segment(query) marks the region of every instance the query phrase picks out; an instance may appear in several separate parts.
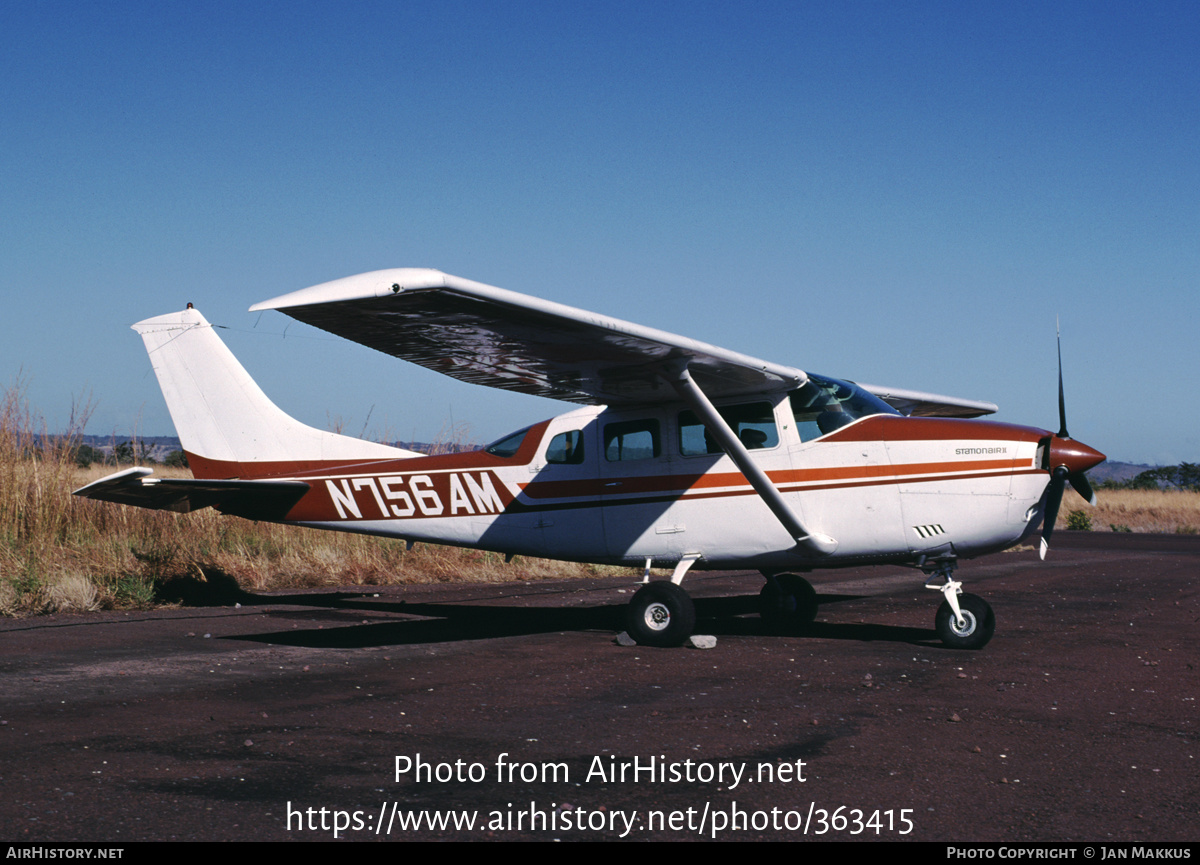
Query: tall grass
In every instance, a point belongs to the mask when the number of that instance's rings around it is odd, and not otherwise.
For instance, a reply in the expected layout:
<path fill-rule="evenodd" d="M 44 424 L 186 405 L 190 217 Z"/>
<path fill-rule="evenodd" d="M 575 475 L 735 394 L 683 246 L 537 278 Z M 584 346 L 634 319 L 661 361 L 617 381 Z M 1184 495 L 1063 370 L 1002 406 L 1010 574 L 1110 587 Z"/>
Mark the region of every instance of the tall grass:
<path fill-rule="evenodd" d="M 74 411 L 68 431 L 60 436 L 48 436 L 44 423 L 29 409 L 24 380 L 20 377 L 0 395 L 0 614 L 27 608 L 94 607 L 95 601 L 84 586 L 87 582 L 61 550 L 77 540 L 77 508 L 62 499 L 62 491 L 72 483 L 75 466 L 73 452 L 89 410 Z"/>
<path fill-rule="evenodd" d="M 1080 511 L 1090 518 L 1093 531 L 1126 531 L 1195 534 L 1200 530 L 1200 492 L 1171 490 L 1097 490 L 1098 502 L 1096 508 L 1086 507 L 1068 488 L 1056 524 L 1056 529 L 1065 529 L 1071 512 Z"/>

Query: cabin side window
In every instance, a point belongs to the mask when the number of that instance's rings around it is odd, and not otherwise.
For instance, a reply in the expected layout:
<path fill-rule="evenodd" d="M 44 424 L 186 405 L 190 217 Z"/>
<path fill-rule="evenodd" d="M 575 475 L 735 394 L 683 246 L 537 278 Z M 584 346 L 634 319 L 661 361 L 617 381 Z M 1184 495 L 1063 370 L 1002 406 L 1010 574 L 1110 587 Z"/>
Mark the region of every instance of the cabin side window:
<path fill-rule="evenodd" d="M 779 438 L 772 405 L 768 402 L 717 407 L 719 413 L 745 447 L 749 450 L 774 448 L 779 444 Z M 678 415 L 680 453 L 686 456 L 723 453 L 723 449 L 692 411 L 683 411 Z"/>
<path fill-rule="evenodd" d="M 582 464 L 584 460 L 584 449 L 583 434 L 581 430 L 577 430 L 559 434 L 553 437 L 546 451 L 546 462 L 550 464 L 570 464 L 575 465 Z"/>
<path fill-rule="evenodd" d="M 657 419 L 641 419 L 637 420 L 609 423 L 604 428 L 604 447 L 605 457 L 608 462 L 643 460 L 658 457 L 661 453 L 660 425 Z"/>

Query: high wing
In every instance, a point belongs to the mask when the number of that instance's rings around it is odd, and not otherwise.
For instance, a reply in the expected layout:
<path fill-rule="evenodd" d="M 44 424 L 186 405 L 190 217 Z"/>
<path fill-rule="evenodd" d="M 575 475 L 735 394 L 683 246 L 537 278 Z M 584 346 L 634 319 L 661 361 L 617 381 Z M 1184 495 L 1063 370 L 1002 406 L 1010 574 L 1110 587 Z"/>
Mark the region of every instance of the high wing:
<path fill-rule="evenodd" d="M 886 402 L 904 415 L 920 417 L 943 417 L 972 418 L 994 413 L 999 409 L 996 405 L 989 402 L 969 400 L 904 389 L 870 385 L 859 382 L 858 385 Z"/>
<path fill-rule="evenodd" d="M 152 469 L 135 467 L 105 477 L 75 491 L 76 496 L 143 507 L 185 513 L 212 506 L 223 512 L 252 519 L 281 520 L 310 487 L 301 481 L 159 479 L 150 477 Z"/>
<path fill-rule="evenodd" d="M 308 324 L 467 382 L 580 403 L 612 406 L 660 401 L 673 395 L 660 373 L 664 364 L 686 363 L 691 375 L 711 399 L 796 388 L 808 379 L 803 369 L 776 364 L 674 334 L 427 269 L 403 268 L 377 271 L 328 282 L 253 305 L 251 311 L 276 309 Z M 861 385 L 905 414 L 924 416 L 975 417 L 997 411 L 994 404 L 900 389 Z"/>
<path fill-rule="evenodd" d="M 802 370 L 757 359 L 670 333 L 475 282 L 430 269 L 405 268 L 372 272 L 318 285 L 253 305 L 250 311 L 278 309 L 295 318 L 351 340 L 464 381 L 584 404 L 611 405 L 647 403 L 675 397 L 658 372 L 664 363 L 687 362 L 693 376 L 712 398 L 800 387 L 808 378 Z"/>

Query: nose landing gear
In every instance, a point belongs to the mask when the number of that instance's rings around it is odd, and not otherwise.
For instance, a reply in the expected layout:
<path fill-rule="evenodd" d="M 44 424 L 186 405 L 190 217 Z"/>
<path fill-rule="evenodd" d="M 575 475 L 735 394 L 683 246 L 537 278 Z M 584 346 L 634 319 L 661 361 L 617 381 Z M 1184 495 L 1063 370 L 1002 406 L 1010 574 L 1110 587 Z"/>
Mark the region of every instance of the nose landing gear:
<path fill-rule="evenodd" d="M 936 560 L 928 565 L 922 562 L 917 565 L 929 576 L 925 583 L 926 588 L 942 592 L 945 599 L 938 609 L 935 618 L 935 628 L 939 637 L 948 648 L 973 650 L 982 648 L 991 640 L 995 630 L 995 615 L 990 605 L 982 598 L 976 595 L 962 592 L 962 583 L 951 578 L 957 562 L 952 556 Z M 934 583 L 940 579 L 941 584 Z"/>

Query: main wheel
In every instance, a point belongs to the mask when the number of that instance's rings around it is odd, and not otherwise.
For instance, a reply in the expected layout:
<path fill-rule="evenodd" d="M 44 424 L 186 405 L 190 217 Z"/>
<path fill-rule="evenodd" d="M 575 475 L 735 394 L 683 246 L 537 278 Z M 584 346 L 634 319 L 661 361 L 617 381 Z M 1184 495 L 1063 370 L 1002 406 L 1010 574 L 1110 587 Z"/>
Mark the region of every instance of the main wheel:
<path fill-rule="evenodd" d="M 760 615 L 764 621 L 773 626 L 792 628 L 801 628 L 811 624 L 817 614 L 818 608 L 816 591 L 808 581 L 794 574 L 781 574 L 773 580 L 768 580 L 760 592 Z"/>
<path fill-rule="evenodd" d="M 960 628 L 957 623 L 952 608 L 946 600 L 939 606 L 935 620 L 938 636 L 948 648 L 965 649 L 981 649 L 992 639 L 995 628 L 995 618 L 993 610 L 985 600 L 973 594 L 962 594 L 957 598 L 964 620 L 964 626 Z"/>
<path fill-rule="evenodd" d="M 646 585 L 635 594 L 630 603 L 627 613 L 627 632 L 638 644 L 659 647 L 671 647 L 680 645 L 691 635 L 695 626 L 695 608 L 692 600 L 684 589 L 668 581 L 656 581 Z"/>

